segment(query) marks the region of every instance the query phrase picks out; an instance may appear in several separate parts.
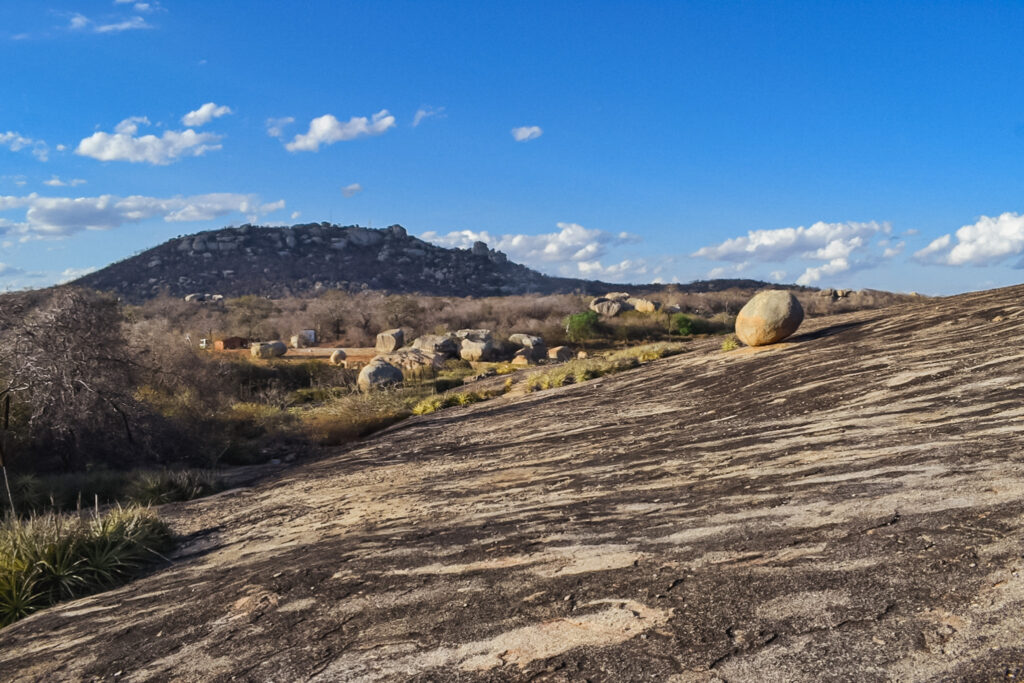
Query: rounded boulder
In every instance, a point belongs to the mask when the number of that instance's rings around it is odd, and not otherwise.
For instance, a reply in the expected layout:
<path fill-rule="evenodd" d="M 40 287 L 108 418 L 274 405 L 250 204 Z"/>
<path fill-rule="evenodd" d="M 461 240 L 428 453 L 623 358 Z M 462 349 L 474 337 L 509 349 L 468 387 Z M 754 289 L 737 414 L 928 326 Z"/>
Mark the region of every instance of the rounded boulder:
<path fill-rule="evenodd" d="M 389 363 L 379 359 L 375 359 L 360 370 L 357 382 L 359 389 L 364 392 L 368 392 L 374 389 L 401 384 L 404 378 L 402 371 Z"/>
<path fill-rule="evenodd" d="M 736 336 L 747 346 L 762 346 L 778 342 L 796 332 L 804 317 L 804 312 L 800 303 L 791 293 L 779 290 L 769 290 L 757 294 L 740 310 L 735 323 Z"/>

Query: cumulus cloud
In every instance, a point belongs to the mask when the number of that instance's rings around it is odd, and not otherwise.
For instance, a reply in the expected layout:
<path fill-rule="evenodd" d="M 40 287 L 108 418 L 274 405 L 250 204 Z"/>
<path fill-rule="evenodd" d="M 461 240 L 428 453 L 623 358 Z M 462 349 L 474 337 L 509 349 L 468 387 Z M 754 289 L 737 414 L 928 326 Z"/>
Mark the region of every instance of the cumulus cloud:
<path fill-rule="evenodd" d="M 538 138 L 543 134 L 543 130 L 538 126 L 522 126 L 511 129 L 511 133 L 516 142 L 523 142 L 533 140 Z"/>
<path fill-rule="evenodd" d="M 361 137 L 379 135 L 395 126 L 395 117 L 390 114 L 386 108 L 369 117 L 352 117 L 346 122 L 342 122 L 330 114 L 312 119 L 307 133 L 297 135 L 285 146 L 288 151 L 318 151 L 321 144 L 328 145 Z"/>
<path fill-rule="evenodd" d="M 85 230 L 105 230 L 149 219 L 159 218 L 167 222 L 185 222 L 209 220 L 235 212 L 242 213 L 249 221 L 256 221 L 260 216 L 285 208 L 284 200 L 264 204 L 256 194 L 219 193 L 163 198 L 136 195 L 125 197 L 106 195 L 73 198 L 45 197 L 33 193 L 25 196 L 0 196 L 0 212 L 25 208 L 24 221 L 15 222 L 0 217 L 0 233 L 20 234 L 22 239 L 43 238 L 61 238 Z"/>
<path fill-rule="evenodd" d="M 650 278 L 651 275 L 660 273 L 662 269 L 658 267 L 653 267 L 644 259 L 625 259 L 620 262 L 605 266 L 599 261 L 582 261 L 577 263 L 577 273 L 571 273 L 563 269 L 563 274 L 568 275 L 572 274 L 588 279 L 597 279 L 618 282 L 628 282 L 632 283 L 650 281 L 662 281 L 661 277 Z"/>
<path fill-rule="evenodd" d="M 83 179 L 70 179 L 66 181 L 62 180 L 59 176 L 54 175 L 48 180 L 43 181 L 43 184 L 52 187 L 76 187 L 86 183 L 87 181 Z"/>
<path fill-rule="evenodd" d="M 589 229 L 575 223 L 559 222 L 557 232 L 536 235 L 512 234 L 493 236 L 486 231 L 461 230 L 442 234 L 432 231 L 425 232 L 420 236 L 425 240 L 447 247 L 470 248 L 476 240 L 485 242 L 491 247 L 506 253 L 514 260 L 533 264 L 546 263 L 594 263 L 607 252 L 609 246 L 640 242 L 640 237 L 626 232 L 613 233 L 597 229 Z"/>
<path fill-rule="evenodd" d="M 691 255 L 709 260 L 738 262 L 740 266 L 733 269 L 733 273 L 739 273 L 753 263 L 780 263 L 793 259 L 824 262 L 807 267 L 796 282 L 802 285 L 813 285 L 823 278 L 853 270 L 896 255 L 903 246 L 890 248 L 880 253 L 875 238 L 891 234 L 890 224 L 871 221 L 834 223 L 818 222 L 808 227 L 748 231 L 747 235 L 729 239 L 719 244 L 703 247 Z M 725 270 L 718 268 L 712 270 L 712 277 L 720 277 Z"/>
<path fill-rule="evenodd" d="M 183 125 L 190 127 L 199 127 L 204 125 L 214 119 L 233 113 L 229 106 L 219 106 L 212 102 L 207 102 L 195 110 L 189 112 L 183 116 L 181 120 Z"/>
<path fill-rule="evenodd" d="M 98 22 L 80 13 L 72 13 L 69 18 L 68 29 L 76 31 L 82 31 L 102 34 L 119 33 L 130 30 L 149 29 L 154 28 L 139 16 L 132 16 L 119 21 L 114 21 L 110 23 L 104 23 Z"/>
<path fill-rule="evenodd" d="M 71 267 L 62 271 L 58 280 L 58 284 L 64 284 L 72 281 L 96 271 L 98 267 L 92 266 L 93 267 L 75 268 Z"/>
<path fill-rule="evenodd" d="M 344 197 L 349 198 L 362 191 L 363 187 L 358 183 L 353 183 L 343 187 L 341 191 Z"/>
<path fill-rule="evenodd" d="M 441 107 L 435 108 L 427 106 L 419 108 L 414 116 L 412 124 L 413 128 L 417 126 L 425 119 L 433 117 L 444 118 L 445 107 Z"/>
<path fill-rule="evenodd" d="M 128 161 L 134 163 L 142 162 L 157 165 L 166 165 L 185 157 L 201 156 L 208 151 L 220 149 L 221 136 L 210 133 L 198 133 L 191 129 L 180 131 L 166 130 L 160 138 L 152 134 L 137 136 L 139 125 L 150 125 L 147 117 L 129 117 L 117 125 L 113 134 L 100 131 L 80 141 L 75 151 L 76 154 L 104 161 Z"/>
<path fill-rule="evenodd" d="M 294 117 L 284 117 L 280 118 L 268 118 L 265 123 L 267 134 L 272 137 L 279 139 L 283 137 L 283 129 L 295 121 Z"/>
<path fill-rule="evenodd" d="M 4 146 L 12 151 L 16 152 L 27 148 L 35 157 L 41 161 L 47 161 L 49 149 L 45 141 L 33 139 L 12 131 L 8 131 L 0 134 L 0 146 Z"/>
<path fill-rule="evenodd" d="M 0 262 L 0 277 L 8 277 L 10 276 L 24 274 L 25 272 L 23 269 L 15 267 L 5 263 Z"/>
<path fill-rule="evenodd" d="M 997 264 L 1010 258 L 1024 255 L 1024 215 L 1007 212 L 996 217 L 982 216 L 973 224 L 962 226 L 953 234 L 946 234 L 934 240 L 927 246 L 914 254 L 914 259 L 920 262 L 955 266 L 964 265 L 984 266 Z M 1015 266 L 1024 268 L 1024 258 Z"/>

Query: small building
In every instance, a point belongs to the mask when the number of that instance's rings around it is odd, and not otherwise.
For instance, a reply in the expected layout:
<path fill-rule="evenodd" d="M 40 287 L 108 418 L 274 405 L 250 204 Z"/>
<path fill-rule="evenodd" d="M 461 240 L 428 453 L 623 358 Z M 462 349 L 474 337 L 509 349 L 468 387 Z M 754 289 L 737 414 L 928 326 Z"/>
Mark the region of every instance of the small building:
<path fill-rule="evenodd" d="M 307 329 L 299 331 L 299 333 L 291 337 L 291 344 L 292 348 L 304 348 L 314 346 L 316 342 L 316 332 L 312 329 Z"/>
<path fill-rule="evenodd" d="M 219 351 L 240 349 L 245 348 L 249 345 L 249 341 L 247 339 L 240 337 L 227 337 L 227 338 L 216 340 L 214 344 L 214 349 Z"/>

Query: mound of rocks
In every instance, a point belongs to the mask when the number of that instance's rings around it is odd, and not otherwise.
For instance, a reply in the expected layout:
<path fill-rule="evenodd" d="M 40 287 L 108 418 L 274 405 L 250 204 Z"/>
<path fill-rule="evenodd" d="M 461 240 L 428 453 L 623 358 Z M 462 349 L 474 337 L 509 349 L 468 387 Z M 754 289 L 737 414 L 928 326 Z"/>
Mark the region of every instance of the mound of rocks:
<path fill-rule="evenodd" d="M 738 338 L 749 346 L 761 346 L 779 342 L 795 332 L 803 320 L 804 312 L 800 303 L 790 292 L 778 290 L 771 290 L 758 293 L 740 310 L 735 323 L 735 331 Z"/>

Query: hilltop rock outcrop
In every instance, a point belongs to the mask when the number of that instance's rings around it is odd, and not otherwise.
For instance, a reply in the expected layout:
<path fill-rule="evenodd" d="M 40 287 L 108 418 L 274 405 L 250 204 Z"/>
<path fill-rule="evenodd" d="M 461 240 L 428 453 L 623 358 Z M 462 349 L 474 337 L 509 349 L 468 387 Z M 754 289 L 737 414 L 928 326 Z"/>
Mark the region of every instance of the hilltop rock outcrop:
<path fill-rule="evenodd" d="M 403 330 L 399 328 L 395 328 L 379 332 L 376 337 L 376 344 L 375 348 L 378 353 L 390 353 L 404 346 L 404 340 L 405 338 Z"/>

